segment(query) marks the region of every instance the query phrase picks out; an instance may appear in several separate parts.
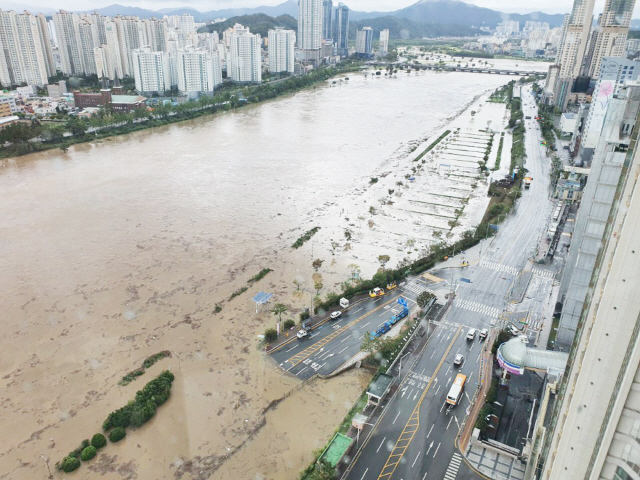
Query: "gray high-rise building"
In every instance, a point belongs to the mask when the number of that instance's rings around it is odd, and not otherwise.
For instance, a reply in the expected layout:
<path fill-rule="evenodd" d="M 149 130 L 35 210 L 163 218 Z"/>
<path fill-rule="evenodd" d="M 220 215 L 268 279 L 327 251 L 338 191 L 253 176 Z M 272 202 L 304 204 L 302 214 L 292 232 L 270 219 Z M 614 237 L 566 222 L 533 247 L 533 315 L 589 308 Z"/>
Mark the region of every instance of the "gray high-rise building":
<path fill-rule="evenodd" d="M 304 61 L 318 62 L 320 58 L 320 51 L 322 44 L 323 22 L 323 0 L 299 0 L 298 34 L 297 35 L 298 48 Z"/>
<path fill-rule="evenodd" d="M 333 24 L 334 34 L 333 32 L 333 37 L 336 47 L 336 54 L 342 57 L 347 57 L 349 47 L 348 43 L 349 23 L 349 8 L 340 2 L 335 12 L 335 20 Z"/>
<path fill-rule="evenodd" d="M 356 54 L 361 57 L 368 57 L 372 55 L 373 51 L 373 31 L 371 27 L 363 27 L 363 29 L 357 31 L 356 44 Z"/>
<path fill-rule="evenodd" d="M 333 34 L 332 26 L 333 12 L 333 4 L 332 0 L 323 0 L 323 29 L 322 31 L 323 39 L 331 39 Z"/>

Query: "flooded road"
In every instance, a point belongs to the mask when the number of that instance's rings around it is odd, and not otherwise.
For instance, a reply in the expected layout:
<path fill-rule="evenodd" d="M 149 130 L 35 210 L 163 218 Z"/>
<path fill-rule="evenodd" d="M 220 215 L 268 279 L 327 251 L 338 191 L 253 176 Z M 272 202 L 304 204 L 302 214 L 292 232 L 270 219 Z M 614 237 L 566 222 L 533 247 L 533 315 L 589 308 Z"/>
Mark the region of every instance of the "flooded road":
<path fill-rule="evenodd" d="M 159 409 L 155 420 L 127 436 L 126 444 L 109 445 L 90 471 L 84 464 L 78 478 L 89 478 L 99 471 L 107 478 L 234 478 L 227 465 L 242 464 L 244 478 L 292 478 L 330 434 L 366 384 L 368 378 L 360 374 L 298 391 L 277 408 L 289 408 L 292 415 L 270 414 L 293 422 L 285 429 L 263 424 L 267 404 L 286 395 L 298 381 L 284 376 L 268 365 L 257 346 L 256 335 L 274 323 L 269 313 L 255 314 L 250 298 L 259 287 L 290 307 L 288 317 L 296 319 L 299 308 L 308 303 L 304 293 L 295 291 L 292 279 L 311 264 L 311 252 L 289 250 L 304 224 L 311 224 L 329 201 L 345 210 L 343 203 L 379 169 L 392 168 L 416 146 L 442 127 L 479 95 L 509 81 L 511 77 L 459 73 L 401 73 L 395 78 L 352 76 L 334 86 L 322 86 L 271 102 L 216 116 L 113 138 L 107 141 L 2 161 L 0 187 L 3 196 L 0 234 L 0 302 L 5 317 L 0 370 L 5 386 L 0 398 L 1 414 L 6 428 L 0 446 L 0 478 L 41 478 L 45 467 L 39 456 L 45 454 L 53 463 L 99 430 L 105 415 L 126 402 L 161 369 L 170 366 L 179 378 L 171 401 Z M 137 366 L 147 356 L 165 349 L 175 354 L 127 387 L 116 386 L 120 377 Z M 252 451 L 265 452 L 267 444 L 288 454 L 285 461 L 266 463 L 262 455 L 251 455 L 245 447 L 247 441 L 260 442 Z M 274 269 L 259 285 L 231 301 L 226 299 L 265 266 Z M 305 425 L 303 402 L 315 402 L 323 413 Z M 332 258 L 317 246 L 313 257 Z M 198 477 L 185 464 L 209 473 Z M 223 303 L 222 313 L 213 313 L 217 303 Z"/>

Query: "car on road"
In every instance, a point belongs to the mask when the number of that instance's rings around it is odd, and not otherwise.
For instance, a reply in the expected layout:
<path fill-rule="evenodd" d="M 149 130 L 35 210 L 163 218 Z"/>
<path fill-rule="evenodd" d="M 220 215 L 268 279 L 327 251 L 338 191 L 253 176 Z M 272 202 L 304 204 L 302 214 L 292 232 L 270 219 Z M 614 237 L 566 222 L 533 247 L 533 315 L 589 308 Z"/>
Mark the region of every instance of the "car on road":
<path fill-rule="evenodd" d="M 508 328 L 509 333 L 510 333 L 515 336 L 517 336 L 521 333 L 518 328 L 517 328 L 513 325 L 509 325 Z"/>
<path fill-rule="evenodd" d="M 339 318 L 343 312 L 338 310 L 339 311 L 334 311 L 330 314 L 330 318 L 331 320 L 335 320 Z"/>
<path fill-rule="evenodd" d="M 461 354 L 456 354 L 454 358 L 453 364 L 456 366 L 460 366 L 463 364 L 464 360 L 464 356 Z"/>
<path fill-rule="evenodd" d="M 301 340 L 309 336 L 309 332 L 307 330 L 303 329 L 302 329 L 298 331 L 296 335 L 299 340 Z"/>
<path fill-rule="evenodd" d="M 479 338 L 482 340 L 486 339 L 486 338 L 488 335 L 488 329 L 484 328 L 486 329 L 482 329 L 479 334 Z"/>
<path fill-rule="evenodd" d="M 468 341 L 472 341 L 475 339 L 476 333 L 476 329 L 472 329 L 474 328 L 470 329 L 469 328 L 466 338 Z"/>
<path fill-rule="evenodd" d="M 385 293 L 383 289 L 377 287 L 368 293 L 371 298 L 382 297 Z"/>

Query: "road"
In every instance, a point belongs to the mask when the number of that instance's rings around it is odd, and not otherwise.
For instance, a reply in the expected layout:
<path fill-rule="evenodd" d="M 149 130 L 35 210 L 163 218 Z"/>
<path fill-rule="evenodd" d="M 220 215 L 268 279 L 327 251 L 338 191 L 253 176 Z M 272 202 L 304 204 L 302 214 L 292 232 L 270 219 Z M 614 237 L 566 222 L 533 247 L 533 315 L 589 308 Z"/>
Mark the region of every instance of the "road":
<path fill-rule="evenodd" d="M 321 324 L 311 332 L 310 336 L 300 340 L 294 337 L 291 341 L 272 353 L 274 359 L 280 367 L 302 379 L 307 379 L 317 373 L 327 375 L 332 373 L 359 352 L 365 334 L 376 330 L 386 321 L 402 309 L 397 302 L 400 297 L 404 298 L 408 301 L 410 309 L 415 303 L 416 293 L 400 288 L 389 292 L 384 296 L 374 299 L 366 299 L 359 303 L 352 306 L 345 310 L 340 318 L 336 320 L 325 318 Z"/>
<path fill-rule="evenodd" d="M 456 298 L 452 306 L 386 408 L 360 450 L 344 478 L 355 480 L 424 479 L 455 479 L 478 478 L 461 460 L 460 453 L 455 450 L 454 440 L 476 388 L 481 364 L 477 359 L 481 349 L 479 341 L 467 342 L 465 338 L 468 327 L 480 329 L 498 325 L 497 321 L 506 307 L 508 294 L 516 277 L 534 253 L 540 236 L 545 232 L 552 206 L 548 198 L 550 163 L 541 144 L 541 135 L 536 121 L 526 121 L 525 147 L 527 154 L 526 167 L 534 181 L 530 189 L 524 191 L 513 212 L 501 226 L 497 235 L 476 264 L 462 269 L 450 269 L 430 272 L 450 283 L 456 290 Z M 445 397 L 456 371 L 451 365 L 456 352 L 464 353 L 466 361 L 459 370 L 469 378 L 461 404 L 447 413 Z M 528 86 L 523 91 L 523 114 L 534 118 L 538 111 Z"/>

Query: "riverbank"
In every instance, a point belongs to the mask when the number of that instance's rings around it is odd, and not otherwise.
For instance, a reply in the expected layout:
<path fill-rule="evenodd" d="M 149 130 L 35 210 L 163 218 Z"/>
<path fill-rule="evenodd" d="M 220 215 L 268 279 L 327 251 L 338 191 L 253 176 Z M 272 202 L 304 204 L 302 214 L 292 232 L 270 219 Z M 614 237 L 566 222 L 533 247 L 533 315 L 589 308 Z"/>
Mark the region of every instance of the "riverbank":
<path fill-rule="evenodd" d="M 331 79 L 336 76 L 359 71 L 363 62 L 350 61 L 345 63 L 313 70 L 304 76 L 296 76 L 252 86 L 240 87 L 229 85 L 212 97 L 203 96 L 198 99 L 175 105 L 158 105 L 151 112 L 140 109 L 126 114 L 116 114 L 88 119 L 69 117 L 68 122 L 51 124 L 43 126 L 33 125 L 24 132 L 15 132 L 15 135 L 5 134 L 2 140 L 9 143 L 0 147 L 0 159 L 59 148 L 65 151 L 71 146 L 105 139 L 134 132 L 181 122 L 261 103 L 283 95 L 295 93 Z"/>
<path fill-rule="evenodd" d="M 117 383 L 150 355 L 167 349 L 173 353 L 145 372 L 150 378 L 168 367 L 177 374 L 171 397 L 158 416 L 76 472 L 80 479 L 103 472 L 106 480 L 129 478 L 291 478 L 312 460 L 313 449 L 322 447 L 369 382 L 368 374 L 356 371 L 329 381 L 303 385 L 274 367 L 259 349 L 258 336 L 277 318 L 264 309 L 256 314 L 251 298 L 260 290 L 275 294 L 273 301 L 289 307 L 282 319 L 295 318 L 310 303 L 315 280 L 323 282 L 322 298 L 350 277 L 351 254 L 363 255 L 356 243 L 346 250 L 345 223 L 359 223 L 352 205 L 362 187 L 367 191 L 365 209 L 376 206 L 375 224 L 388 218 L 386 208 L 401 207 L 402 201 L 431 193 L 455 192 L 456 180 L 422 172 L 413 182 L 405 178 L 417 164 L 443 170 L 467 137 L 472 157 L 482 159 L 486 147 L 474 147 L 472 140 L 491 118 L 494 127 L 504 115 L 504 106 L 490 106 L 482 99 L 505 80 L 494 76 L 422 72 L 391 78 L 365 78 L 359 74 L 330 88 L 306 89 L 293 96 L 182 124 L 122 135 L 105 142 L 77 145 L 62 153 L 53 151 L 7 160 L 0 172 L 0 186 L 5 195 L 0 285 L 6 318 L 0 372 L 7 382 L 1 398 L 7 434 L 0 440 L 0 470 L 16 479 L 45 477 L 47 467 L 39 455 L 55 460 L 77 447 L 78 431 L 98 432 L 105 415 L 133 397 L 143 379 L 122 387 Z M 394 245 L 406 247 L 408 222 L 396 221 L 374 235 L 383 240 L 358 262 L 363 278 L 376 272 L 378 255 L 390 253 L 389 268 L 395 268 L 400 258 Z M 462 132 L 434 157 L 436 148 L 413 162 L 445 129 Z M 273 271 L 236 297 L 230 298 L 266 267 Z M 296 239 L 317 225 L 321 229 L 298 249 L 291 248 Z M 402 193 L 391 206 L 377 201 L 390 188 Z M 483 208 L 464 207 L 470 223 Z M 431 94 L 445 81 L 451 96 Z M 325 260 L 317 273 L 311 265 L 314 258 Z M 341 245 L 331 250 L 331 239 Z"/>

